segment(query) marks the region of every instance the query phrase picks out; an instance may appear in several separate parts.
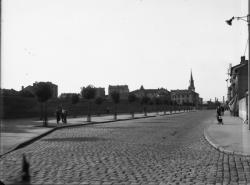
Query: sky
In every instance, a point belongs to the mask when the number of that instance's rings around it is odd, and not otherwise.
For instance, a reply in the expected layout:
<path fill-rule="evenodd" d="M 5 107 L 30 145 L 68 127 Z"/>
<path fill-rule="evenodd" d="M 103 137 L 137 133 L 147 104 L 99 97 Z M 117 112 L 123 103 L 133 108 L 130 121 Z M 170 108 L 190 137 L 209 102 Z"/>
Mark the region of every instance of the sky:
<path fill-rule="evenodd" d="M 130 91 L 137 89 L 142 85 L 147 89 L 152 88 L 165 88 L 169 90 L 180 89 L 187 89 L 189 84 L 191 69 L 193 75 L 194 83 L 196 90 L 205 101 L 217 97 L 220 101 L 227 93 L 227 71 L 229 64 L 236 65 L 240 62 L 240 58 L 244 53 L 247 41 L 247 22 L 234 20 L 232 27 L 224 22 L 234 16 L 242 16 L 247 15 L 247 0 L 104 0 L 2 0 L 1 71 L 1 88 L 21 90 L 21 86 L 31 85 L 36 81 L 50 81 L 58 85 L 59 94 L 71 92 L 79 93 L 81 87 L 91 84 L 97 87 L 105 87 L 107 95 L 108 85 L 128 85 Z M 248 59 L 248 51 L 246 55 Z"/>

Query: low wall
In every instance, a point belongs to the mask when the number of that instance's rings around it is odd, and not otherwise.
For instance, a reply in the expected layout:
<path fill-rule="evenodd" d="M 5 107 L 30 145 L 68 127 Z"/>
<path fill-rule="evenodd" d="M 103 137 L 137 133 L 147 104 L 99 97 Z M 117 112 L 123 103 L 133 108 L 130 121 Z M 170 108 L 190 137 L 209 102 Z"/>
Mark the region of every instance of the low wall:
<path fill-rule="evenodd" d="M 0 118 L 25 118 L 34 117 L 41 118 L 41 104 L 37 102 L 36 98 L 12 97 L 0 97 Z M 80 99 L 78 103 L 73 105 L 70 98 L 65 100 L 59 99 L 52 99 L 47 102 L 47 116 L 55 116 L 55 112 L 59 104 L 63 106 L 62 107 L 68 111 L 68 115 L 73 117 L 87 115 L 89 111 L 88 106 L 89 108 L 89 102 L 86 100 Z M 91 113 L 96 115 L 101 114 L 114 114 L 114 103 L 110 100 L 105 100 L 101 105 L 97 105 L 92 99 L 91 109 Z M 127 113 L 132 111 L 135 112 L 143 112 L 143 107 L 139 101 L 132 103 L 128 103 L 127 100 L 121 100 L 117 106 L 117 113 Z M 181 107 L 177 106 L 151 105 L 147 105 L 147 112 L 155 112 L 158 110 L 164 110 L 164 108 L 169 111 L 170 109 L 175 110 L 181 109 L 185 108 L 186 109 L 191 107 L 183 106 Z"/>
<path fill-rule="evenodd" d="M 243 119 L 244 122 L 247 118 L 247 104 L 246 100 L 247 102 L 246 98 L 243 98 L 239 100 L 239 117 Z"/>

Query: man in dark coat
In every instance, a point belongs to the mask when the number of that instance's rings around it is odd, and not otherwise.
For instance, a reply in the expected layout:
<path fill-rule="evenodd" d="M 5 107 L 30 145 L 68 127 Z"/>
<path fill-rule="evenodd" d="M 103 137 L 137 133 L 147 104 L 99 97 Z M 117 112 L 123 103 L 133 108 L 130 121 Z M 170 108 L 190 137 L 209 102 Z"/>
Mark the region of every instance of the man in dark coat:
<path fill-rule="evenodd" d="M 216 110 L 217 114 L 217 116 L 221 116 L 221 107 L 219 105 Z"/>
<path fill-rule="evenodd" d="M 57 124 L 60 122 L 62 113 L 62 108 L 60 107 L 58 107 L 56 111 L 56 114 Z"/>
<path fill-rule="evenodd" d="M 221 106 L 218 106 L 216 110 L 217 114 L 217 120 L 219 123 L 220 125 L 220 123 L 223 124 L 222 119 L 221 115 L 222 116 L 221 114 L 222 110 L 221 111 Z"/>
<path fill-rule="evenodd" d="M 67 110 L 62 109 L 62 115 L 61 113 L 62 121 L 62 122 L 66 124 L 67 122 L 67 114 L 68 114 Z"/>

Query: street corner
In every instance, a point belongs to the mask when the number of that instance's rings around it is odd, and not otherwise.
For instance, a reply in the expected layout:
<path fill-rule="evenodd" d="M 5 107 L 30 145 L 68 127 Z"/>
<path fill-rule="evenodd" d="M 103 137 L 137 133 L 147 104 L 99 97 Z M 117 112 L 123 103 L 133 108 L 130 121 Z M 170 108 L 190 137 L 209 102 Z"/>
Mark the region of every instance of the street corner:
<path fill-rule="evenodd" d="M 227 140 L 230 139 L 230 135 L 223 130 L 222 126 L 215 123 L 215 121 L 212 121 L 212 123 L 206 127 L 204 129 L 204 136 L 208 143 L 213 147 L 219 151 L 225 153 L 230 154 L 234 154 L 234 151 L 228 146 L 230 146 L 230 142 Z M 225 147 L 227 147 L 230 149 L 225 149 Z"/>
<path fill-rule="evenodd" d="M 211 126 L 210 124 L 208 127 L 204 128 L 204 129 L 203 133 L 206 140 L 211 146 L 218 150 L 219 150 L 220 146 L 217 142 L 216 144 L 215 138 L 214 140 L 213 137 L 211 137 L 209 129 Z"/>
<path fill-rule="evenodd" d="M 230 124 L 226 123 L 222 125 L 221 124 L 217 124 L 214 120 L 211 124 L 204 128 L 204 136 L 208 143 L 213 147 L 223 153 L 239 155 L 249 157 L 250 155 L 250 144 L 249 137 L 250 133 L 248 133 L 244 132 L 243 125 L 242 123 L 234 124 Z"/>

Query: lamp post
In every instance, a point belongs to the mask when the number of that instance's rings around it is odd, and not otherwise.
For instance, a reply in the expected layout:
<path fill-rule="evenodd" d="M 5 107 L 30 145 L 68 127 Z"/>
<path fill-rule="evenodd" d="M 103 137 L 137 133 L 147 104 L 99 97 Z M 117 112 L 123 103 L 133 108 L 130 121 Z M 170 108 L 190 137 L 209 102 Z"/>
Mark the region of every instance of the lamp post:
<path fill-rule="evenodd" d="M 237 17 L 232 17 L 231 19 L 227 20 L 226 21 L 227 24 L 231 26 L 232 25 L 232 21 L 235 19 L 239 20 L 243 20 L 243 21 L 247 22 L 248 26 L 248 112 L 247 117 L 249 128 L 250 131 L 250 123 L 249 119 L 250 113 L 250 100 L 249 96 L 250 86 L 250 38 L 249 40 L 250 34 L 250 0 L 248 0 L 248 14 L 247 16 Z"/>

